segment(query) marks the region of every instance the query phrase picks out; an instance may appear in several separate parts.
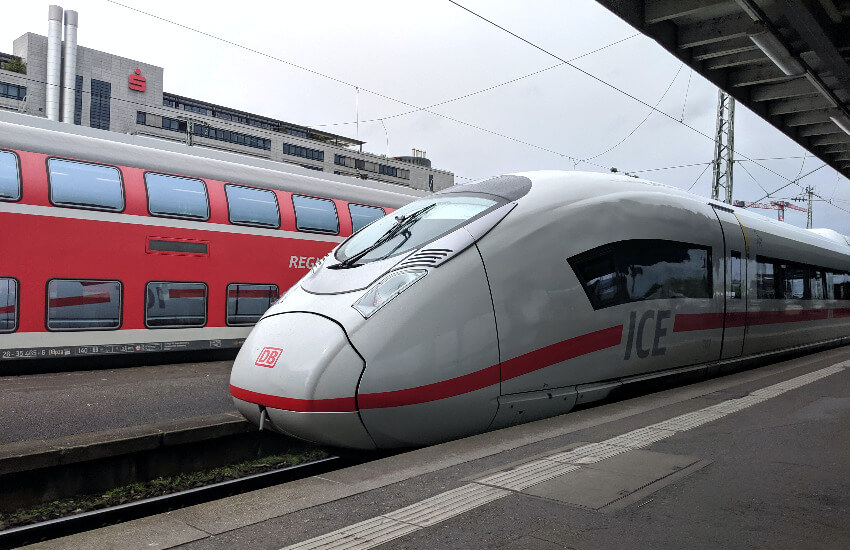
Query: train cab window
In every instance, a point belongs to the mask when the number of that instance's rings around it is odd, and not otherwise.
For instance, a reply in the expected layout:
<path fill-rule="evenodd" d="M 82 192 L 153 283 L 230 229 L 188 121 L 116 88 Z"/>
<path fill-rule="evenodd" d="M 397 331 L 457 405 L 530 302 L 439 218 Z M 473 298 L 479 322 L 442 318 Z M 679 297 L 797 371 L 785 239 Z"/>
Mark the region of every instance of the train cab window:
<path fill-rule="evenodd" d="M 693 298 L 711 298 L 711 260 L 710 249 L 704 246 L 671 241 L 650 239 L 637 239 L 605 245 L 570 258 L 569 261 L 581 282 L 594 309 L 631 302 L 660 299 Z"/>
<path fill-rule="evenodd" d="M 0 200 L 8 200 L 15 201 L 21 199 L 21 193 L 20 174 L 17 155 L 11 152 L 5 151 L 0 151 Z"/>
<path fill-rule="evenodd" d="M 227 288 L 227 308 L 226 323 L 231 326 L 248 325 L 256 323 L 265 312 L 279 297 L 279 290 L 277 285 L 265 284 L 230 284 Z"/>
<path fill-rule="evenodd" d="M 47 295 L 47 329 L 54 331 L 99 330 L 118 329 L 121 324 L 121 283 L 117 281 L 87 280 L 73 280 L 55 279 L 48 282 Z"/>
<path fill-rule="evenodd" d="M 18 289 L 17 280 L 12 278 L 0 278 L 0 333 L 13 332 L 17 329 L 17 313 Z"/>
<path fill-rule="evenodd" d="M 203 283 L 185 282 L 149 282 L 146 287 L 145 325 L 150 328 L 177 327 L 203 327 L 206 323 L 207 285 Z"/>
<path fill-rule="evenodd" d="M 237 224 L 278 228 L 280 224 L 280 215 L 276 196 L 273 191 L 226 184 L 225 189 L 228 206 L 230 223 Z"/>
<path fill-rule="evenodd" d="M 295 209 L 297 230 L 304 231 L 322 233 L 335 234 L 339 234 L 339 222 L 336 207 L 333 201 L 326 199 L 297 195 L 292 195 L 293 205 Z"/>
<path fill-rule="evenodd" d="M 355 232 L 376 220 L 381 218 L 387 213 L 381 208 L 355 204 L 349 204 L 348 206 L 353 228 L 353 232 Z"/>
<path fill-rule="evenodd" d="M 742 299 L 742 267 L 741 254 L 740 252 L 732 251 L 730 256 L 729 286 L 727 296 L 734 299 Z"/>
<path fill-rule="evenodd" d="M 155 173 L 145 173 L 144 177 L 148 196 L 148 210 L 153 215 L 162 216 L 205 220 L 209 219 L 209 202 L 205 183 L 201 180 L 185 178 Z"/>
<path fill-rule="evenodd" d="M 120 171 L 116 168 L 111 166 L 99 165 L 54 158 L 49 158 L 48 163 L 48 168 L 50 187 L 50 200 L 53 205 L 104 210 L 119 211 L 124 210 L 124 197 Z"/>

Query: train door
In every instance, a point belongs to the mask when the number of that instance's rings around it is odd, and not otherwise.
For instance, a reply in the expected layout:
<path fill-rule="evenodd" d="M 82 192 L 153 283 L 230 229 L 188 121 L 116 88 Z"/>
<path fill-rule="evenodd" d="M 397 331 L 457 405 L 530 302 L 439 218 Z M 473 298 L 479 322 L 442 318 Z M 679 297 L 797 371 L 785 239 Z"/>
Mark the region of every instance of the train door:
<path fill-rule="evenodd" d="M 741 356 L 745 339 L 747 307 L 747 280 L 746 273 L 748 245 L 745 231 L 734 212 L 715 206 L 714 210 L 719 220 L 724 236 L 724 253 L 723 257 L 724 269 L 723 293 L 724 297 L 724 326 L 721 359 L 735 358 Z"/>

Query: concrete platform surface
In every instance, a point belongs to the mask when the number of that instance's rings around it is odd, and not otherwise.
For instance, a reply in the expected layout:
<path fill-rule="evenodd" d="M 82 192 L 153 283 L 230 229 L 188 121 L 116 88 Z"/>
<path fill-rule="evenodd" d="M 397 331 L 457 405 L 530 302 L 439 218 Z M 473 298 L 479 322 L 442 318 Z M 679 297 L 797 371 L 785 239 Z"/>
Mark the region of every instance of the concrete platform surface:
<path fill-rule="evenodd" d="M 44 549 L 166 548 L 201 549 L 392 548 L 398 549 L 713 548 L 849 548 L 850 538 L 850 348 L 839 348 L 644 396 L 599 405 L 562 416 L 413 451 L 335 472 L 31 546 Z"/>
<path fill-rule="evenodd" d="M 132 367 L 132 368 L 0 377 L 0 447 L 11 443 L 54 439 L 110 430 L 117 430 L 170 421 L 230 413 L 237 414 L 229 394 L 230 361 Z"/>

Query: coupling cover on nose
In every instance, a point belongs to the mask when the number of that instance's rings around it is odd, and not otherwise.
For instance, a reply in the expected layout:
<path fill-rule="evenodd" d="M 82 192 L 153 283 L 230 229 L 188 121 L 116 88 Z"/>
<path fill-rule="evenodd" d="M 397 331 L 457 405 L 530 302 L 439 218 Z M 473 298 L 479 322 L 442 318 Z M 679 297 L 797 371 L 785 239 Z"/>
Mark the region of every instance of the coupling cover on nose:
<path fill-rule="evenodd" d="M 358 381 L 365 365 L 348 341 L 346 334 L 338 324 L 325 317 L 310 313 L 297 312 L 279 314 L 262 319 L 254 328 L 243 345 L 234 363 L 231 375 L 231 393 L 236 398 L 270 408 L 299 412 L 352 412 L 356 410 L 355 394 Z"/>
<path fill-rule="evenodd" d="M 250 421 L 256 425 L 267 418 L 269 429 L 319 444 L 362 449 L 375 449 L 375 444 L 363 425 L 356 404 L 356 394 L 358 382 L 365 365 L 352 346 L 340 325 L 321 315 L 298 312 L 275 315 L 262 319 L 254 328 L 239 353 L 233 366 L 230 389 L 237 409 Z"/>

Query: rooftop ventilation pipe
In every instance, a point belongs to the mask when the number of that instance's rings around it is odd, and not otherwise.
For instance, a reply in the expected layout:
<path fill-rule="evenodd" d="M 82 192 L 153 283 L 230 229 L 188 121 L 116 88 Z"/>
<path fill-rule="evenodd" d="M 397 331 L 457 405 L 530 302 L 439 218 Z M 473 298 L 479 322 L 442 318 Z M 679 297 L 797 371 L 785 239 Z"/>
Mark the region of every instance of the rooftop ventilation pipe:
<path fill-rule="evenodd" d="M 63 51 L 62 96 L 62 116 L 61 121 L 69 123 L 74 123 L 75 90 L 76 78 L 77 44 L 78 12 L 71 10 L 64 11 L 64 38 Z"/>
<path fill-rule="evenodd" d="M 47 51 L 46 90 L 46 117 L 51 120 L 59 121 L 60 109 L 61 71 L 62 27 L 63 9 L 56 5 L 49 5 L 49 12 L 48 40 Z"/>

